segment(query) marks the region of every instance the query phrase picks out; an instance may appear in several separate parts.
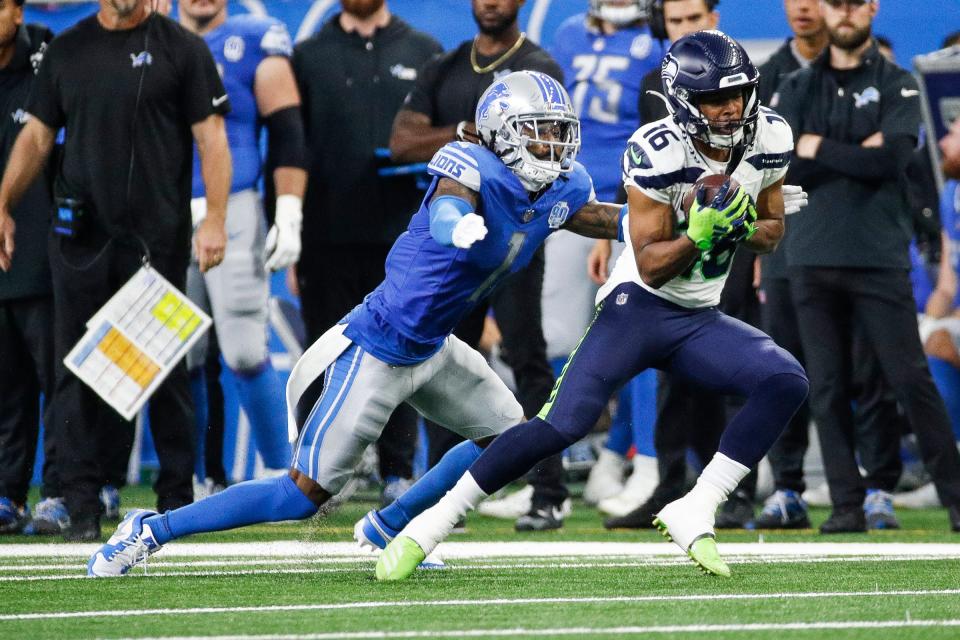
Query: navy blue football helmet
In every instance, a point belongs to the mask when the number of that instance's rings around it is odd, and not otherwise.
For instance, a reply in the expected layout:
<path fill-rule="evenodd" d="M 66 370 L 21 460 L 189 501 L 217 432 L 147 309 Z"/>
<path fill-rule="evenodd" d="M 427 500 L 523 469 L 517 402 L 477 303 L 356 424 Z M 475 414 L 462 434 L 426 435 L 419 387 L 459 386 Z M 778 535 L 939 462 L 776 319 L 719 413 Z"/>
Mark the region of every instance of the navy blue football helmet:
<path fill-rule="evenodd" d="M 673 43 L 663 61 L 661 71 L 663 87 L 670 110 L 675 120 L 687 134 L 716 148 L 731 148 L 750 145 L 755 134 L 759 110 L 758 84 L 759 73 L 744 49 L 736 40 L 717 30 L 691 33 Z M 725 93 L 736 89 L 742 93 L 744 109 L 740 120 L 727 123 L 723 131 L 718 131 L 700 111 L 699 105 L 703 99 L 711 94 Z"/>

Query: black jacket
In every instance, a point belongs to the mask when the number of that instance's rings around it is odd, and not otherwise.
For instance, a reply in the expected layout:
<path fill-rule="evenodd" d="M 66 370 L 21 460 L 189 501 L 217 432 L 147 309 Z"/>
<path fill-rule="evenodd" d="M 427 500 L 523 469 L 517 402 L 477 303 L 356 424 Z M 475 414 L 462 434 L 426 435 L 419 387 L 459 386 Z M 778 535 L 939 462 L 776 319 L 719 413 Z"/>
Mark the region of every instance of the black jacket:
<path fill-rule="evenodd" d="M 829 49 L 807 68 L 794 72 L 783 81 L 771 106 L 789 122 L 796 139 L 806 133 L 823 136 L 823 141 L 814 160 L 793 159 L 789 180 L 797 180 L 810 194 L 810 205 L 792 219 L 786 259 L 791 266 L 910 268 L 908 249 L 913 230 L 911 217 L 906 203 L 903 175 L 915 146 L 921 120 L 918 85 L 910 73 L 887 61 L 873 45 L 858 68 L 840 72 L 829 67 Z M 862 148 L 861 143 L 879 130 L 884 136 L 883 148 Z"/>
<path fill-rule="evenodd" d="M 417 78 L 417 71 L 429 58 L 443 50 L 433 38 L 414 29 L 396 16 L 370 39 L 342 30 L 338 14 L 326 23 L 318 33 L 295 48 L 293 63 L 303 102 L 303 111 L 310 157 L 309 178 L 305 201 L 303 237 L 307 240 L 300 265 L 310 269 L 311 245 L 390 245 L 404 229 L 422 197 L 411 177 L 378 178 L 377 171 L 384 162 L 375 157 L 375 148 L 387 147 L 394 117 Z"/>
<path fill-rule="evenodd" d="M 0 300 L 8 300 L 49 294 L 51 286 L 46 241 L 52 209 L 52 185 L 50 173 L 46 169 L 30 188 L 12 212 L 16 225 L 16 249 L 11 270 L 6 273 L 0 271 Z M 15 140 L 26 121 L 26 108 L 35 75 L 47 43 L 54 37 L 46 27 L 35 25 L 21 25 L 17 33 L 14 54 L 10 63 L 0 71 L 0 151 L 2 155 L 1 167 L 6 167 Z"/>
<path fill-rule="evenodd" d="M 758 92 L 761 104 L 769 105 L 781 82 L 785 77 L 801 68 L 800 64 L 793 52 L 791 46 L 792 39 L 788 39 L 759 69 L 760 75 Z M 787 265 L 786 258 L 788 242 L 792 234 L 785 231 L 784 237 L 775 251 L 761 256 L 762 266 L 761 273 L 764 280 L 787 277 Z M 786 229 L 789 230 L 792 216 L 785 220 Z M 789 173 L 784 183 L 792 184 Z"/>

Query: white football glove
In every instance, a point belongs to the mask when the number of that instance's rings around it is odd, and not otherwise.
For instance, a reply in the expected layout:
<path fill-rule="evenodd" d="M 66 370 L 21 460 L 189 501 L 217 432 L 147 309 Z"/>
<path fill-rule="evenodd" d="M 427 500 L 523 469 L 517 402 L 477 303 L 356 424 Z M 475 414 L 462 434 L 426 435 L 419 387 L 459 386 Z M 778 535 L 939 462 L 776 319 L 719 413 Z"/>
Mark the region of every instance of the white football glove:
<path fill-rule="evenodd" d="M 782 185 L 782 192 L 785 210 L 785 215 L 791 215 L 797 213 L 808 204 L 808 195 L 801 186 L 789 185 Z"/>
<path fill-rule="evenodd" d="M 454 246 L 463 249 L 468 249 L 475 243 L 485 238 L 487 234 L 487 229 L 482 217 L 474 213 L 467 213 L 455 224 L 452 234 L 452 242 Z"/>
<path fill-rule="evenodd" d="M 281 270 L 297 262 L 301 253 L 302 199 L 293 195 L 279 195 L 276 200 L 276 208 L 274 224 L 267 236 L 264 253 L 265 257 L 265 268 L 271 271 Z"/>
<path fill-rule="evenodd" d="M 205 197 L 199 197 L 197 198 L 192 198 L 190 203 L 191 209 L 192 225 L 195 230 L 206 217 L 207 213 L 207 203 Z"/>

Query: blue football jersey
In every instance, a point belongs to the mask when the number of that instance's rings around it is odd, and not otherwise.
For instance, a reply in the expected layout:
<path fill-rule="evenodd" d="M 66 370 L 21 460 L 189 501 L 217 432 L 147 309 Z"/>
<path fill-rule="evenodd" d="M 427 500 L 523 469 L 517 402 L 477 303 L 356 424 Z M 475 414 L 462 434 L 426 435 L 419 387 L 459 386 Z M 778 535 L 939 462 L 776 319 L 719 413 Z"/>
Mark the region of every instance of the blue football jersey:
<path fill-rule="evenodd" d="M 204 36 L 216 63 L 231 104 L 231 110 L 225 120 L 226 128 L 233 166 L 231 193 L 255 188 L 261 172 L 262 164 L 259 141 L 260 126 L 258 109 L 254 90 L 256 70 L 262 61 L 269 56 L 291 57 L 292 53 L 291 39 L 285 25 L 276 19 L 246 14 L 229 17 L 224 24 Z M 205 196 L 198 154 L 194 148 L 193 183 L 193 197 Z"/>
<path fill-rule="evenodd" d="M 534 202 L 516 177 L 495 154 L 483 147 L 467 143 L 451 143 L 439 150 L 429 164 L 428 172 L 435 176 L 420 208 L 412 218 L 407 229 L 395 242 L 387 258 L 385 280 L 343 320 L 349 324 L 344 334 L 378 358 L 390 364 L 409 365 L 425 360 L 434 354 L 468 311 L 507 277 L 526 266 L 550 233 L 561 227 L 569 217 L 594 197 L 591 179 L 581 164 L 575 163 L 571 172 L 563 175 Z M 431 237 L 428 205 L 441 176 L 452 179 L 479 193 L 476 213 L 483 217 L 488 231 L 487 236 L 467 250 L 440 245 Z"/>
<path fill-rule="evenodd" d="M 578 159 L 592 176 L 598 197 L 601 201 L 613 201 L 621 183 L 619 156 L 633 132 L 643 123 L 639 123 L 639 101 L 642 78 L 651 70 L 659 67 L 665 51 L 659 40 L 653 38 L 647 26 L 622 29 L 608 36 L 588 26 L 585 13 L 565 20 L 554 36 L 552 54 L 563 70 L 568 92 L 580 119 L 582 144 Z"/>

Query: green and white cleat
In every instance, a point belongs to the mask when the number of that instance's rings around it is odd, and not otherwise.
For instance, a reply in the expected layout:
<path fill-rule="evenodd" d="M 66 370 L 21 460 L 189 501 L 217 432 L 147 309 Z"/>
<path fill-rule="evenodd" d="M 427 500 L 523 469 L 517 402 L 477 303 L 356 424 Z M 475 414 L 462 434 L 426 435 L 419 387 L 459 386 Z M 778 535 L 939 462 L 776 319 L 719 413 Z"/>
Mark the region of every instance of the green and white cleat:
<path fill-rule="evenodd" d="M 679 546 L 705 574 L 726 577 L 731 575 L 730 569 L 720 556 L 712 524 L 709 519 L 691 514 L 691 509 L 684 504 L 681 499 L 669 504 L 660 511 L 653 523 L 663 537 Z"/>
<path fill-rule="evenodd" d="M 410 577 L 421 563 L 425 560 L 426 555 L 422 548 L 412 539 L 406 536 L 400 535 L 389 543 L 380 555 L 376 567 L 375 573 L 377 581 L 395 581 L 404 580 Z"/>

